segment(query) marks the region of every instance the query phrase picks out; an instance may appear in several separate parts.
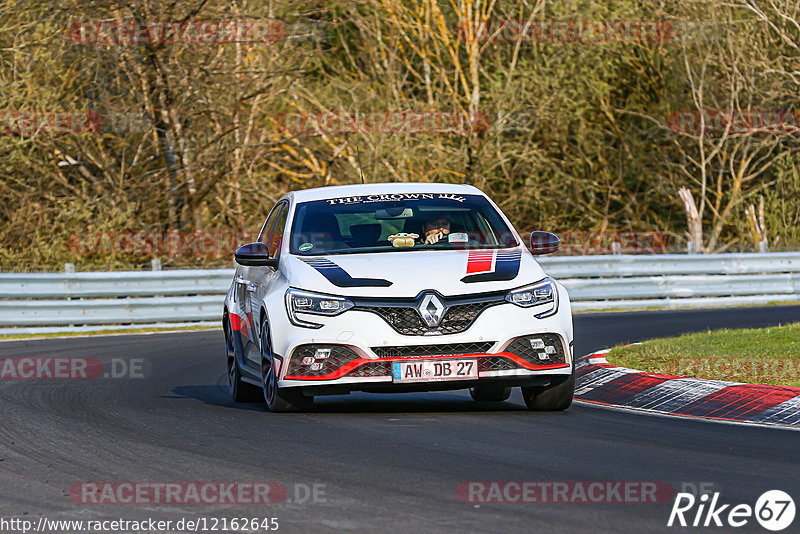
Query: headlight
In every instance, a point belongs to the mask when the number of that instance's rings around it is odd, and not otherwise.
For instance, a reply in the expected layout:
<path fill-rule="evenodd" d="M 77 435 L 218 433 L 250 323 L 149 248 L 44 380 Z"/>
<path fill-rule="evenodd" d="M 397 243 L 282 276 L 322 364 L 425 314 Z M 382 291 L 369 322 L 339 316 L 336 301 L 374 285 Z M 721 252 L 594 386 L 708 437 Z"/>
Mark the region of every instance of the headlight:
<path fill-rule="evenodd" d="M 344 312 L 354 306 L 353 302 L 346 298 L 328 295 L 309 292 L 291 288 L 285 293 L 285 300 L 288 317 L 293 325 L 314 328 L 321 328 L 321 324 L 304 321 L 298 318 L 298 313 L 303 313 L 327 316 L 334 316 Z"/>
<path fill-rule="evenodd" d="M 545 318 L 554 315 L 558 310 L 558 291 L 555 282 L 549 278 L 545 278 L 537 283 L 510 291 L 506 296 L 505 300 L 511 303 L 524 308 L 533 307 L 541 307 L 541 310 L 537 310 L 535 317 L 540 318 Z"/>

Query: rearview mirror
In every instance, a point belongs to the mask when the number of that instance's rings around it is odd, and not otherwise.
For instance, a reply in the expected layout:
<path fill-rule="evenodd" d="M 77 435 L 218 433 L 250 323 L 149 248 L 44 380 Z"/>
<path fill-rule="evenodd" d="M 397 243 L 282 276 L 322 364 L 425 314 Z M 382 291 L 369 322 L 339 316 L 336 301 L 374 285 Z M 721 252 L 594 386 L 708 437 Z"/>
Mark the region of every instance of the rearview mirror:
<path fill-rule="evenodd" d="M 409 218 L 413 217 L 413 211 L 411 208 L 397 207 L 388 207 L 390 208 L 380 209 L 376 210 L 375 215 L 375 219 L 380 220 L 390 219 L 405 218 Z"/>
<path fill-rule="evenodd" d="M 542 231 L 535 231 L 531 233 L 530 244 L 530 249 L 532 254 L 537 255 L 551 254 L 557 251 L 560 246 L 560 239 L 554 234 Z"/>
<path fill-rule="evenodd" d="M 267 266 L 276 269 L 278 265 L 278 258 L 269 258 L 269 253 L 267 245 L 261 242 L 257 242 L 241 246 L 235 252 L 235 261 L 242 266 Z"/>

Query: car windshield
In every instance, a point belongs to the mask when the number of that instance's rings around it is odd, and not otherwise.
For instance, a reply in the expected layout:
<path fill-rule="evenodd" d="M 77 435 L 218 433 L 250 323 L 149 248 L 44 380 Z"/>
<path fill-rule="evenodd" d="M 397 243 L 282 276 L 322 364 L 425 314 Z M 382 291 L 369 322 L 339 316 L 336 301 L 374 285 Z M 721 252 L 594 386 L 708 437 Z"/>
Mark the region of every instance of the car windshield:
<path fill-rule="evenodd" d="M 291 253 L 304 256 L 339 254 L 475 248 L 489 249 L 510 247 L 518 244 L 513 234 L 497 211 L 486 198 L 480 195 L 439 194 L 434 193 L 401 193 L 336 198 L 298 203 L 291 232 Z"/>

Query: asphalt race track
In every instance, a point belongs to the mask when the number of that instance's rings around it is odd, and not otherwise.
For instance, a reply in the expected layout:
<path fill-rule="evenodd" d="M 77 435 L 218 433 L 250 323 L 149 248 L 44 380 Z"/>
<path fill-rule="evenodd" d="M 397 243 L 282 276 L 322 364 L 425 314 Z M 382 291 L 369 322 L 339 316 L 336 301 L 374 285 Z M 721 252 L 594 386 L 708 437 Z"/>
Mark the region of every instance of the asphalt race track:
<path fill-rule="evenodd" d="M 516 390 L 507 403 L 475 404 L 466 392 L 394 395 L 360 395 L 320 398 L 314 414 L 269 414 L 260 403 L 235 405 L 228 400 L 222 331 L 8 342 L 0 343 L 0 356 L 74 356 L 144 360 L 145 378 L 78 380 L 0 380 L 0 517 L 67 519 L 218 517 L 278 518 L 281 532 L 652 532 L 686 530 L 666 527 L 672 500 L 661 503 L 472 504 L 459 501 L 455 490 L 464 481 L 665 481 L 678 491 L 684 484 L 705 485 L 720 493 L 720 502 L 753 504 L 765 490 L 782 489 L 800 505 L 800 432 L 645 415 L 575 403 L 566 413 L 529 413 Z M 721 327 L 753 327 L 800 321 L 800 306 L 576 315 L 576 354 L 646 338 Z M 288 488 L 288 501 L 269 505 L 89 505 L 72 502 L 68 493 L 73 484 L 91 481 L 276 481 Z M 316 502 L 305 502 L 306 488 L 322 483 Z M 752 519 L 741 531 L 766 532 Z M 798 531 L 799 517 L 788 531 Z"/>

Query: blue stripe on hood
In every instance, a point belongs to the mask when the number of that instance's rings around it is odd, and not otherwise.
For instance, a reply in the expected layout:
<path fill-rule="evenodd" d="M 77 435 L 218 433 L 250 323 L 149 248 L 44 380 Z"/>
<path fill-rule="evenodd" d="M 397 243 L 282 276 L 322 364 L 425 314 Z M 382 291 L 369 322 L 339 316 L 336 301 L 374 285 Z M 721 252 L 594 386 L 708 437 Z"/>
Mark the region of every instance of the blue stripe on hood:
<path fill-rule="evenodd" d="M 392 285 L 392 282 L 384 279 L 366 278 L 353 278 L 343 269 L 332 261 L 325 258 L 321 258 L 317 259 L 313 258 L 300 258 L 306 263 L 314 268 L 333 284 L 339 287 L 387 287 Z"/>

